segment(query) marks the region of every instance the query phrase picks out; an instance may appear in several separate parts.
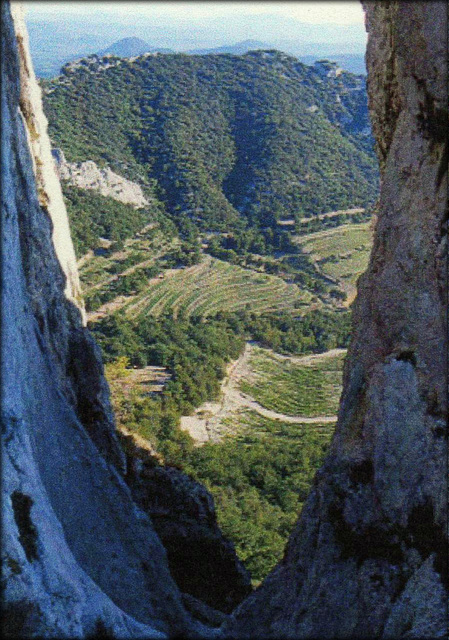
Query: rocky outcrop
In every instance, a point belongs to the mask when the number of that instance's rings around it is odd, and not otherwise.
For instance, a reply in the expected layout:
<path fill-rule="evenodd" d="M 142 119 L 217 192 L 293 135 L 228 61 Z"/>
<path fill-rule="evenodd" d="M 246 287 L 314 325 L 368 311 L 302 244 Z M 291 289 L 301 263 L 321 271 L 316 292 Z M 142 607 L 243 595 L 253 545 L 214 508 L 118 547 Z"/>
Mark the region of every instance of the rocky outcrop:
<path fill-rule="evenodd" d="M 160 466 L 151 455 L 134 444 L 129 436 L 125 447 L 128 453 L 128 465 L 126 479 L 131 489 L 134 500 L 151 518 L 154 526 L 166 550 L 171 573 L 182 592 L 191 596 L 216 610 L 229 613 L 252 591 L 250 576 L 238 559 L 233 544 L 224 537 L 218 525 L 212 496 L 203 486 L 175 468 Z"/>
<path fill-rule="evenodd" d="M 6 217 L 3 226 L 2 260 L 5 293 L 11 287 L 8 305 L 15 305 L 21 289 L 15 280 L 22 273 L 27 301 L 24 305 L 24 316 L 18 327 L 25 321 L 25 306 L 30 311 L 37 326 L 36 335 L 55 369 L 55 377 L 62 392 L 101 452 L 120 468 L 124 469 L 125 459 L 115 433 L 114 420 L 99 350 L 85 326 L 84 310 L 75 256 L 59 180 L 55 172 L 39 88 L 34 75 L 29 55 L 27 34 L 19 5 L 15 4 L 13 10 L 14 21 L 5 18 L 5 34 L 3 42 L 2 73 L 5 94 L 4 123 L 5 136 L 2 140 L 2 152 L 5 158 L 2 168 L 2 212 Z M 5 341 L 6 357 L 15 357 Z M 16 253 L 15 241 L 19 242 L 20 252 Z M 16 273 L 11 272 L 14 263 Z"/>
<path fill-rule="evenodd" d="M 68 163 L 61 149 L 54 149 L 53 154 L 58 174 L 61 180 L 67 181 L 71 185 L 84 189 L 90 189 L 98 192 L 103 196 L 110 197 L 125 204 L 129 204 L 139 208 L 144 207 L 150 203 L 145 197 L 140 185 L 125 178 L 113 172 L 109 167 L 101 168 L 93 161 L 88 161 L 77 163 Z"/>
<path fill-rule="evenodd" d="M 12 20 L 8 2 L 1 3 L 2 16 L 1 87 L 2 109 L 2 264 L 1 301 L 2 323 L 1 364 L 2 392 L 2 561 L 3 631 L 14 637 L 93 637 L 102 636 L 155 638 L 204 634 L 204 628 L 193 620 L 183 606 L 181 594 L 169 572 L 166 553 L 147 515 L 134 504 L 130 490 L 117 469 L 124 471 L 125 460 L 114 431 L 107 390 L 97 349 L 85 327 L 77 299 L 77 276 L 62 200 L 54 207 L 59 198 L 48 142 L 20 19 Z"/>
<path fill-rule="evenodd" d="M 355 638 L 446 637 L 447 588 L 447 368 L 446 264 L 447 246 L 447 3 L 437 2 L 395 2 L 366 2 L 365 9 L 369 36 L 367 59 L 370 108 L 382 174 L 382 183 L 374 246 L 368 271 L 359 282 L 359 294 L 354 306 L 354 333 L 344 373 L 344 387 L 337 429 L 327 461 L 317 475 L 314 486 L 280 564 L 257 591 L 242 604 L 224 627 L 225 634 L 234 638 Z"/>

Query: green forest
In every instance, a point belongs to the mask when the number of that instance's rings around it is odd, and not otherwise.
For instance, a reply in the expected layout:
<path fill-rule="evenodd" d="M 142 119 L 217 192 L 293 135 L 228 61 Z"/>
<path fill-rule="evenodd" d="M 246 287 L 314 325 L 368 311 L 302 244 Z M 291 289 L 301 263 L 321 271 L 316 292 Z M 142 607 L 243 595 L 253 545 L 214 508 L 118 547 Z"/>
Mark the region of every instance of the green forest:
<path fill-rule="evenodd" d="M 43 82 L 45 107 L 50 123 L 49 131 L 55 146 L 62 147 L 69 162 L 92 160 L 142 184 L 149 195 L 180 226 L 186 217 L 201 230 L 242 233 L 247 228 L 253 229 L 250 241 L 263 252 L 279 246 L 280 231 L 275 224 L 285 218 L 294 218 L 298 223 L 303 217 L 351 207 L 367 207 L 374 202 L 378 184 L 378 170 L 368 125 L 367 98 L 363 79 L 346 72 L 331 79 L 284 53 L 258 51 L 239 56 L 225 55 L 188 56 L 181 54 L 151 55 L 132 60 L 95 56 L 64 66 L 61 77 Z"/>

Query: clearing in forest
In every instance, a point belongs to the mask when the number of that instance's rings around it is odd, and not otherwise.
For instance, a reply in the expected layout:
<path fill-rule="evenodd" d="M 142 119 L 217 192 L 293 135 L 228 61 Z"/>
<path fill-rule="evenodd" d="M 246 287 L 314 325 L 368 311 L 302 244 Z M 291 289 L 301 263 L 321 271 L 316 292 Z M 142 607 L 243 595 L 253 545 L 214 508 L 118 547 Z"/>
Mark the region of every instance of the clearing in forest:
<path fill-rule="evenodd" d="M 312 428 L 332 430 L 335 423 L 341 389 L 342 369 L 346 350 L 338 349 L 311 356 L 293 357 L 283 356 L 248 343 L 241 357 L 229 366 L 227 375 L 222 384 L 219 401 L 204 403 L 193 415 L 181 417 L 181 429 L 188 431 L 198 444 L 209 442 L 220 442 L 225 435 L 241 433 L 255 421 L 262 419 L 292 433 L 299 428 L 304 429 L 308 425 Z"/>

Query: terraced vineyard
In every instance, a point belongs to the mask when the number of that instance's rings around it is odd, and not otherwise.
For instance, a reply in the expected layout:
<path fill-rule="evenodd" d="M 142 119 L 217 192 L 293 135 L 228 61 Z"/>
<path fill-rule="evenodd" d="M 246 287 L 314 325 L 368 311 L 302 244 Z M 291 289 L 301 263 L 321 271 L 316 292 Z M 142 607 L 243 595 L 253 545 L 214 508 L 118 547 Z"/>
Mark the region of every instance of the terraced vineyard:
<path fill-rule="evenodd" d="M 367 268 L 372 242 L 372 231 L 371 222 L 365 223 L 343 225 L 333 229 L 321 231 L 298 237 L 296 241 L 305 253 L 309 254 L 319 267 L 322 273 L 338 282 L 352 299 L 355 292 L 355 285 L 358 278 Z"/>
<path fill-rule="evenodd" d="M 206 257 L 202 263 L 188 268 L 166 271 L 163 278 L 157 281 L 150 281 L 145 291 L 126 305 L 125 312 L 137 316 L 150 314 L 156 316 L 168 311 L 178 314 L 193 315 L 205 317 L 216 314 L 220 311 L 234 311 L 247 308 L 258 312 L 286 309 L 293 310 L 311 305 L 311 293 L 301 291 L 296 284 L 288 284 L 279 277 L 259 273 L 213 258 Z"/>
<path fill-rule="evenodd" d="M 173 249 L 179 243 L 176 239 L 168 240 L 162 234 L 156 232 L 153 239 L 135 237 L 125 242 L 123 249 L 110 253 L 109 249 L 110 241 L 104 241 L 104 247 L 95 253 L 91 252 L 78 261 L 79 270 L 83 285 L 83 294 L 89 294 L 95 289 L 103 288 L 111 281 L 130 272 L 137 267 L 148 266 L 155 263 L 162 256 Z"/>
<path fill-rule="evenodd" d="M 95 296 L 102 298 L 89 315 L 91 321 L 120 309 L 129 316 L 138 317 L 149 315 L 156 317 L 168 312 L 178 315 L 207 317 L 222 311 L 235 311 L 246 309 L 259 313 L 263 312 L 296 311 L 321 304 L 317 298 L 303 287 L 288 281 L 288 276 L 284 278 L 257 270 L 246 268 L 203 254 L 202 261 L 194 266 L 171 268 L 170 255 L 179 245 L 179 239 L 167 240 L 154 228 L 150 237 L 136 237 L 127 241 L 121 250 L 109 254 L 107 248 L 85 257 L 81 261 L 80 272 L 87 301 Z M 334 229 L 326 230 L 297 237 L 296 241 L 299 247 L 312 258 L 320 272 L 346 292 L 349 305 L 355 294 L 355 284 L 358 277 L 366 268 L 371 245 L 371 233 L 370 223 L 343 225 Z M 136 291 L 115 291 L 114 287 L 136 271 L 156 267 L 157 276 L 151 274 Z"/>
<path fill-rule="evenodd" d="M 309 417 L 332 416 L 337 413 L 342 381 L 342 372 L 345 350 L 337 349 L 325 354 L 295 358 L 282 357 L 267 350 L 254 347 L 248 365 L 251 375 L 240 382 L 240 390 L 253 398 L 265 408 L 289 416 L 305 416 Z"/>
<path fill-rule="evenodd" d="M 318 423 L 309 424 L 285 422 L 270 419 L 262 415 L 255 411 L 247 410 L 243 410 L 230 416 L 224 421 L 226 427 L 239 444 L 250 446 L 255 438 L 269 437 L 281 441 L 297 442 L 301 445 L 301 440 L 312 433 L 322 438 L 324 442 L 329 443 L 335 428 L 335 422 Z"/>

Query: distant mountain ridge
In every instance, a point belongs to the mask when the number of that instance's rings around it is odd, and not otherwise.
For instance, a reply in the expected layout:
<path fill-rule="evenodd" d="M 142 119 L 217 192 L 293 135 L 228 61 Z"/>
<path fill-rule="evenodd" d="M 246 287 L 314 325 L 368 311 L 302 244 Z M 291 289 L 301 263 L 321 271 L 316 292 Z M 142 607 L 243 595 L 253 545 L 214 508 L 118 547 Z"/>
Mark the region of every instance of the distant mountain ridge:
<path fill-rule="evenodd" d="M 305 64 L 312 65 L 321 58 L 325 58 L 335 62 L 346 71 L 358 75 L 366 75 L 366 70 L 364 54 L 360 53 L 341 53 L 337 51 L 329 53 L 327 48 L 323 47 L 323 54 L 311 54 L 303 55 L 301 52 L 301 45 L 294 42 L 276 43 L 269 43 L 257 40 L 249 39 L 233 44 L 225 45 L 215 48 L 193 49 L 185 52 L 195 55 L 202 55 L 226 53 L 238 55 L 241 55 L 253 50 L 265 50 L 274 49 L 282 51 L 288 55 L 292 55 L 296 57 Z"/>
<path fill-rule="evenodd" d="M 132 57 L 141 55 L 149 52 L 170 53 L 174 52 L 171 49 L 154 47 L 150 45 L 142 39 L 137 37 L 126 37 L 114 43 L 108 47 L 98 52 L 98 56 L 107 55 L 115 55 L 121 57 Z"/>
<path fill-rule="evenodd" d="M 187 51 L 186 53 L 194 55 L 202 55 L 226 53 L 238 55 L 244 54 L 252 50 L 260 50 L 273 48 L 265 42 L 249 39 L 237 43 L 213 48 L 195 49 Z"/>
<path fill-rule="evenodd" d="M 276 48 L 292 55 L 326 57 L 333 59 L 343 66 L 338 57 L 339 53 L 364 54 L 366 35 L 363 25 L 316 24 L 302 23 L 294 18 L 272 15 L 245 15 L 236 4 L 236 11 L 226 19 L 211 17 L 201 21 L 179 19 L 175 16 L 152 19 L 142 16 L 137 20 L 131 8 L 127 14 L 115 15 L 112 2 L 108 10 L 87 15 L 77 14 L 68 15 L 61 12 L 60 16 L 36 12 L 30 8 L 27 22 L 30 34 L 30 42 L 33 59 L 38 77 L 51 77 L 57 75 L 63 64 L 72 59 L 104 50 L 114 42 L 131 36 L 139 38 L 154 47 L 186 52 L 231 46 L 249 39 L 267 44 L 261 48 Z M 348 71 L 357 72 L 353 67 L 347 67 Z"/>

